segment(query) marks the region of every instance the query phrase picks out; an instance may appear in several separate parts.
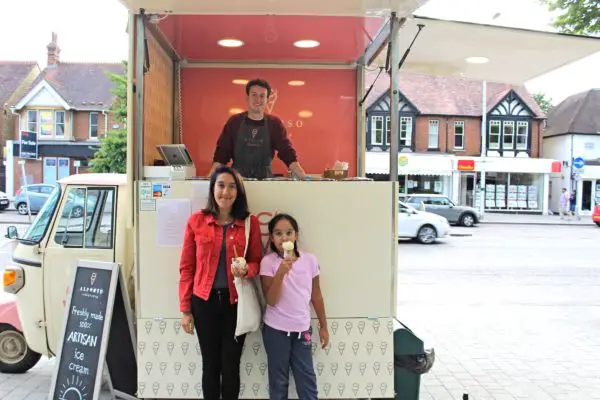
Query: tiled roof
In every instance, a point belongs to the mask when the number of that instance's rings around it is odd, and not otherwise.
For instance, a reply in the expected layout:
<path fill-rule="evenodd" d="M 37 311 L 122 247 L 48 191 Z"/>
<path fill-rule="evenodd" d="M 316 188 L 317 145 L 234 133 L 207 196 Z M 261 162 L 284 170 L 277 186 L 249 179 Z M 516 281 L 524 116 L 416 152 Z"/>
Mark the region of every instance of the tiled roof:
<path fill-rule="evenodd" d="M 38 68 L 36 62 L 32 61 L 26 61 L 22 62 L 14 61 L 0 61 L 0 110 L 34 68 Z"/>
<path fill-rule="evenodd" d="M 569 133 L 590 134 L 596 134 L 600 135 L 600 89 L 592 89 L 585 92 L 579 93 L 569 97 L 550 110 L 547 117 L 547 126 L 544 132 L 544 136 L 546 137 Z"/>
<path fill-rule="evenodd" d="M 400 72 L 399 88 L 402 95 L 418 109 L 421 114 L 429 115 L 468 116 L 480 117 L 482 113 L 482 81 L 444 76 L 433 76 Z M 544 113 L 524 86 L 515 86 L 499 83 L 487 82 L 487 112 L 491 111 L 512 89 L 539 118 L 544 118 Z M 379 99 L 382 94 L 389 90 L 390 76 L 383 71 L 365 102 L 367 108 Z M 365 82 L 365 90 L 367 90 L 373 82 L 379 71 L 366 71 Z"/>
<path fill-rule="evenodd" d="M 119 63 L 65 63 L 61 62 L 54 66 L 46 68 L 31 86 L 32 89 L 43 80 L 50 84 L 69 106 L 78 110 L 100 111 L 109 108 L 114 98 L 114 94 L 111 91 L 113 84 L 108 77 L 106 72 L 110 72 L 123 75 L 124 71 L 123 65 Z"/>

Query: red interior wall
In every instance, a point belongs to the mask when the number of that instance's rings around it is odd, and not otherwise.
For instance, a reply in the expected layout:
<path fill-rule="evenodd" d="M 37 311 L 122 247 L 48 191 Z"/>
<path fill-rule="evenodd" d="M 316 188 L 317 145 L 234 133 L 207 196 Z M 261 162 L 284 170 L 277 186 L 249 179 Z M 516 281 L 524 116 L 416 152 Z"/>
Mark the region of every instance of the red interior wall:
<path fill-rule="evenodd" d="M 278 95 L 271 113 L 282 119 L 298 154 L 299 161 L 308 174 L 320 174 L 337 160 L 349 162 L 349 176 L 356 176 L 356 104 L 356 72 L 352 70 L 285 69 L 255 68 L 184 68 L 182 74 L 183 140 L 195 162 L 198 176 L 205 176 L 209 171 L 217 139 L 233 108 L 245 109 L 245 86 L 231 83 L 235 79 L 252 79 L 258 77 L 267 80 Z M 276 156 L 273 162 L 274 173 L 286 173 L 285 165 Z M 305 81 L 305 86 L 288 86 L 290 80 Z M 299 116 L 300 111 L 311 111 L 312 117 Z"/>

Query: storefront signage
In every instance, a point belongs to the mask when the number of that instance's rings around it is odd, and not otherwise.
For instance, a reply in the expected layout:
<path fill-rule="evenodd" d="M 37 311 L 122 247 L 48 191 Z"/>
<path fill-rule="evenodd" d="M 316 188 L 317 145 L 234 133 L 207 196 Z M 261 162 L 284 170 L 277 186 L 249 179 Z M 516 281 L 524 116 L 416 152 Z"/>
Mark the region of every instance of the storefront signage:
<path fill-rule="evenodd" d="M 35 132 L 21 131 L 20 146 L 20 150 L 19 157 L 26 159 L 38 159 L 38 146 L 37 133 Z"/>
<path fill-rule="evenodd" d="M 407 166 L 408 164 L 408 157 L 404 156 L 400 156 L 398 160 L 399 160 L 398 162 L 399 166 Z"/>
<path fill-rule="evenodd" d="M 585 165 L 585 161 L 583 158 L 579 157 L 578 157 L 573 160 L 573 166 L 578 169 L 580 169 L 584 167 Z"/>
<path fill-rule="evenodd" d="M 457 170 L 461 171 L 474 171 L 475 169 L 475 160 L 458 160 Z"/>
<path fill-rule="evenodd" d="M 562 163 L 559 161 L 554 161 L 553 163 L 552 161 L 551 172 L 554 173 L 560 173 L 562 168 Z"/>

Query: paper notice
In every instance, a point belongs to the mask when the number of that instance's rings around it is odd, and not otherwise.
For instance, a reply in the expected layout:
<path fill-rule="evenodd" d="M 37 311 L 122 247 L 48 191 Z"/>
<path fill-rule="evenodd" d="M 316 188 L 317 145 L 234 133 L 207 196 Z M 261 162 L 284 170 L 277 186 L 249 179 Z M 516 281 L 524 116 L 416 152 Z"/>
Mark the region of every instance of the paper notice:
<path fill-rule="evenodd" d="M 164 199 L 156 199 L 156 242 L 158 247 L 174 247 L 181 246 L 183 242 L 184 233 L 187 222 L 191 214 L 191 203 L 189 199 Z"/>
<path fill-rule="evenodd" d="M 200 210 L 205 208 L 207 205 L 209 190 L 209 181 L 202 181 L 200 182 L 192 182 L 192 212 L 200 211 Z"/>

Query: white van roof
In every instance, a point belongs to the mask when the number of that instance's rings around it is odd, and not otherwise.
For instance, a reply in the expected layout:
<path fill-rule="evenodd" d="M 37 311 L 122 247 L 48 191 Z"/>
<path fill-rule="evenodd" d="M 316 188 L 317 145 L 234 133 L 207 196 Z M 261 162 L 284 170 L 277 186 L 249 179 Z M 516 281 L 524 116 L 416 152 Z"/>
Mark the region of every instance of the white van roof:
<path fill-rule="evenodd" d="M 67 185 L 106 185 L 123 186 L 127 184 L 127 174 L 109 173 L 84 173 L 82 174 L 77 174 L 66 177 L 58 181 L 60 184 Z"/>

